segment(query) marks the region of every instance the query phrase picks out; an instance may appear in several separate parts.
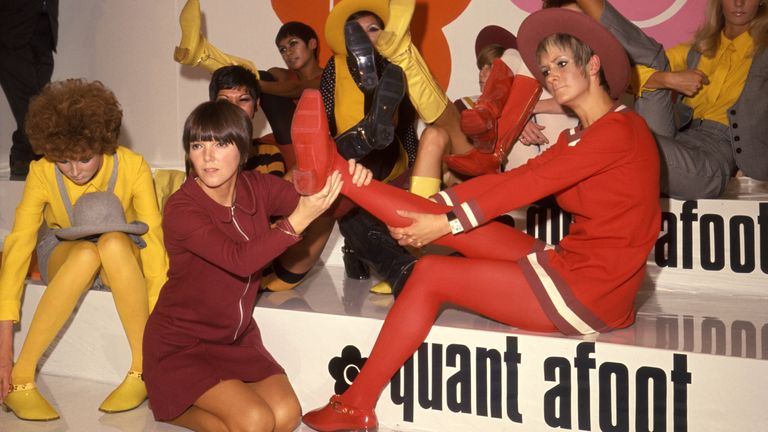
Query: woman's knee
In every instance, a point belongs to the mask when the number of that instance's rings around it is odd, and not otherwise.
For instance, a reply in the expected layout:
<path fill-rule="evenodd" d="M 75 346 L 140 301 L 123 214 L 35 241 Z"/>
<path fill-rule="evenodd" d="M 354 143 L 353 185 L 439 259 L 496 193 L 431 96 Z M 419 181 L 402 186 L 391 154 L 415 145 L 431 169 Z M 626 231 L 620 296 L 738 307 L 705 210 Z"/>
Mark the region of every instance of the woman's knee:
<path fill-rule="evenodd" d="M 449 141 L 449 137 L 446 131 L 441 128 L 433 127 L 430 126 L 425 128 L 422 134 L 419 145 L 419 152 L 424 151 L 438 153 L 442 155 L 447 151 Z"/>
<path fill-rule="evenodd" d="M 101 264 L 100 256 L 96 244 L 88 241 L 77 241 L 70 249 L 65 262 L 64 265 L 72 265 L 84 269 L 92 269 L 95 271 Z"/>
<path fill-rule="evenodd" d="M 128 234 L 120 232 L 110 232 L 101 234 L 97 243 L 97 247 L 100 254 L 112 254 L 129 252 L 132 253 L 132 249 L 133 243 Z"/>
<path fill-rule="evenodd" d="M 276 417 L 267 404 L 259 404 L 240 411 L 233 418 L 227 419 L 224 422 L 227 426 L 230 432 L 270 432 L 276 430 Z"/>
<path fill-rule="evenodd" d="M 433 296 L 434 292 L 439 292 L 441 286 L 442 280 L 441 276 L 450 268 L 445 261 L 443 256 L 435 255 L 425 255 L 417 260 L 404 288 L 408 288 L 412 295 L 416 294 L 429 297 Z"/>
<path fill-rule="evenodd" d="M 277 432 L 289 432 L 295 430 L 299 425 L 301 421 L 301 406 L 296 398 L 290 400 L 273 407 L 273 414 L 275 422 L 274 431 Z"/>

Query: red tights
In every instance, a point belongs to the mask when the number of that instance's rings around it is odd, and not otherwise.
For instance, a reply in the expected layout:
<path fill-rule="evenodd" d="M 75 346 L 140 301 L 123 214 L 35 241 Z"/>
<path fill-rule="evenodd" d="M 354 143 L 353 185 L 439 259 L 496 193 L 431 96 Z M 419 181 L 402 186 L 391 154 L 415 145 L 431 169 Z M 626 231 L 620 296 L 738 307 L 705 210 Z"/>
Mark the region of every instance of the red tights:
<path fill-rule="evenodd" d="M 473 311 L 497 321 L 516 327 L 536 331 L 558 331 L 545 314 L 516 261 L 531 252 L 534 242 L 533 238 L 509 226 L 493 222 L 456 236 L 447 235 L 434 242 L 460 251 L 466 257 L 426 256 L 418 261 L 402 292 L 388 314 L 365 366 L 342 398 L 345 403 L 364 409 L 374 407 L 382 390 L 396 371 L 415 351 L 426 338 L 442 305 L 448 303 Z M 343 193 L 362 207 L 389 225 L 400 226 L 408 225 L 411 221 L 396 215 L 395 209 L 444 214 L 450 208 L 376 181 L 365 187 L 354 187 L 345 171 Z"/>
<path fill-rule="evenodd" d="M 556 327 L 547 317 L 516 262 L 532 251 L 535 242 L 534 238 L 503 224 L 491 222 L 459 235 L 446 235 L 433 242 L 461 252 L 465 257 L 429 256 L 420 259 L 387 317 L 365 366 L 342 398 L 345 403 L 364 409 L 373 409 L 382 390 L 395 372 L 415 351 L 425 339 L 442 305 L 448 303 L 468 309 L 508 325 L 535 331 L 557 331 Z M 306 90 L 300 101 L 293 120 L 293 140 L 299 171 L 297 189 L 312 193 L 319 189 L 332 168 L 341 172 L 344 183 L 342 193 L 389 226 L 408 226 L 412 220 L 396 215 L 396 209 L 437 214 L 446 213 L 451 208 L 377 181 L 362 187 L 354 187 L 345 161 L 335 152 L 335 145 L 330 137 L 319 93 Z M 462 197 L 480 193 L 501 179 L 494 175 L 462 186 Z"/>

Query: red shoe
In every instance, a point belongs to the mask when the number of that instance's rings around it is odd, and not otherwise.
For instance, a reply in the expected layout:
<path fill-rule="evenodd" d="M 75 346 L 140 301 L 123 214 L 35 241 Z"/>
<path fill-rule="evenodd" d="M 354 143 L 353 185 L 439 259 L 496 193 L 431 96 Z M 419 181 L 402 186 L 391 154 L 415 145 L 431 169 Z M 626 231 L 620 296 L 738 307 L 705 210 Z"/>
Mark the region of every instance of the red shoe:
<path fill-rule="evenodd" d="M 446 156 L 444 160 L 450 169 L 465 175 L 474 176 L 499 172 L 501 164 L 519 135 L 525 126 L 541 94 L 541 88 L 537 80 L 523 75 L 516 75 L 510 88 L 506 103 L 498 120 L 498 137 L 494 143 L 492 152 L 482 152 L 475 148 L 464 154 Z"/>
<path fill-rule="evenodd" d="M 315 430 L 322 432 L 374 432 L 378 430 L 378 422 L 375 413 L 373 409 L 360 409 L 344 404 L 339 395 L 333 395 L 325 407 L 311 411 L 303 416 L 302 421 L 308 426 Z"/>
<path fill-rule="evenodd" d="M 296 164 L 293 176 L 293 182 L 296 189 L 301 195 L 313 195 L 322 189 L 336 162 L 340 159 L 336 151 L 336 145 L 329 133 L 329 129 L 320 91 L 314 89 L 305 89 L 296 107 L 291 126 L 291 135 L 296 158 Z M 346 164 L 343 164 L 341 169 L 346 170 Z"/>
<path fill-rule="evenodd" d="M 485 153 L 481 152 L 476 149 L 472 149 L 466 153 L 458 155 L 448 155 L 444 157 L 444 161 L 452 171 L 468 176 L 474 177 L 484 175 L 496 173 L 500 172 L 501 164 L 503 161 L 503 155 L 500 159 L 495 153 Z"/>

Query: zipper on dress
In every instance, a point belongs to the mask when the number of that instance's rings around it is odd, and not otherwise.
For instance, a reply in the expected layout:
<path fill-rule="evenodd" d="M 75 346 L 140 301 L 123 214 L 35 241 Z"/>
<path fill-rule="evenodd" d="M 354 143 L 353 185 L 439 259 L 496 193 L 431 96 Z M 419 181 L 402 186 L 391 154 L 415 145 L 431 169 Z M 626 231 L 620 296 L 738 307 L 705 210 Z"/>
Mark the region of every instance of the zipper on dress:
<path fill-rule="evenodd" d="M 251 275 L 249 275 L 247 283 L 239 301 L 239 323 L 236 329 L 234 334 L 233 341 L 237 339 L 239 331 L 243 324 L 244 316 L 243 304 L 243 300 L 249 289 L 251 281 Z M 234 213 L 234 205 L 230 209 L 232 220 L 234 225 L 237 230 L 246 240 L 250 240 L 248 236 L 244 232 L 236 221 Z"/>

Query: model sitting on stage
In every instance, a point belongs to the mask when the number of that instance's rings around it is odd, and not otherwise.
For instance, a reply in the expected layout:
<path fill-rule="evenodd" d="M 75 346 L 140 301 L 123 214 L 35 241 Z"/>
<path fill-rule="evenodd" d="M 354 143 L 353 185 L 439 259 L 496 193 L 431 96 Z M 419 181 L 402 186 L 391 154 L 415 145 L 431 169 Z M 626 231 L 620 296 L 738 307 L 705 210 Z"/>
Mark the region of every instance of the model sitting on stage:
<path fill-rule="evenodd" d="M 189 116 L 184 127 L 183 140 L 185 151 L 194 169 L 180 189 L 166 202 L 164 227 L 170 263 L 167 282 L 148 321 L 144 337 L 145 380 L 155 418 L 195 430 L 250 430 L 293 431 L 299 421 L 300 407 L 295 394 L 283 370 L 263 345 L 259 329 L 251 315 L 258 295 L 261 272 L 268 263 L 298 241 L 309 224 L 330 207 L 342 186 L 339 173 L 333 173 L 316 194 L 300 198 L 291 183 L 275 176 L 239 169 L 246 160 L 251 143 L 251 121 L 245 111 L 225 100 L 202 103 Z M 350 183 L 361 185 L 371 180 L 371 172 L 349 162 L 344 169 Z M 282 217 L 270 225 L 272 216 Z"/>
<path fill-rule="evenodd" d="M 624 49 L 613 36 L 584 14 L 564 9 L 548 9 L 531 14 L 522 25 L 518 36 L 519 48 L 527 65 L 559 102 L 576 112 L 581 127 L 564 131 L 551 149 L 510 172 L 478 177 L 435 195 L 433 202 L 374 181 L 364 188 L 342 187 L 342 193 L 388 224 L 393 236 L 403 245 L 421 246 L 429 242 L 449 246 L 465 256 L 427 256 L 420 259 L 386 319 L 365 366 L 345 394 L 333 396 L 327 406 L 304 415 L 304 423 L 319 431 L 376 430 L 377 422 L 374 407 L 384 386 L 426 337 L 443 304 L 450 303 L 521 329 L 569 334 L 602 332 L 631 325 L 634 321 L 634 300 L 645 274 L 645 260 L 659 233 L 659 160 L 655 142 L 643 119 L 615 101 L 625 90 L 630 68 Z M 312 190 L 318 190 L 331 170 L 347 166 L 335 153 L 333 142 L 326 132 L 319 94 L 305 91 L 293 123 L 293 139 L 297 154 L 297 169 L 314 178 Z M 568 235 L 554 249 L 513 228 L 489 221 L 497 216 L 553 193 L 562 208 L 575 216 Z"/>

